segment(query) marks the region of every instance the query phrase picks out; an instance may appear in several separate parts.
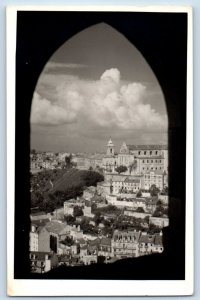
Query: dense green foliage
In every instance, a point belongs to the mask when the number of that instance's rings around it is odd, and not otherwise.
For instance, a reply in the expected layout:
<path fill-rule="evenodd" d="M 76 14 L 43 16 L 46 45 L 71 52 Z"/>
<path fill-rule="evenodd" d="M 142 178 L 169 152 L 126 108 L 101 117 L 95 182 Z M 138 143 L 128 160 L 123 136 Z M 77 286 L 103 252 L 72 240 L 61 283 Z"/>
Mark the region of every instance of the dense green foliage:
<path fill-rule="evenodd" d="M 119 174 L 127 171 L 127 167 L 122 165 L 118 166 L 116 169 L 115 167 L 116 172 L 120 173 Z"/>
<path fill-rule="evenodd" d="M 150 195 L 153 197 L 157 197 L 159 192 L 160 192 L 159 188 L 155 186 L 157 185 L 154 184 L 150 187 L 149 192 L 150 190 Z"/>
<path fill-rule="evenodd" d="M 85 187 L 88 186 L 96 186 L 97 182 L 102 181 L 104 179 L 102 175 L 94 171 L 77 170 L 77 169 L 72 168 L 67 170 L 60 170 L 62 169 L 44 171 L 31 176 L 31 207 L 38 207 L 38 211 L 52 212 L 56 208 L 62 206 L 64 201 L 81 196 Z"/>

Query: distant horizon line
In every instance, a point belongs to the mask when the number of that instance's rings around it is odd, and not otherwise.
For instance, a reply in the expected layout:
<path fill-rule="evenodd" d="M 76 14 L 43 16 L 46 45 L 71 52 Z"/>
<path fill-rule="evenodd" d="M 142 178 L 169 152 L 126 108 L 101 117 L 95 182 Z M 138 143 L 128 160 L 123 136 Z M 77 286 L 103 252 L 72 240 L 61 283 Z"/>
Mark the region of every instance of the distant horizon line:
<path fill-rule="evenodd" d="M 68 153 L 72 154 L 72 153 L 74 154 L 83 153 L 98 154 L 96 153 L 100 154 L 104 154 L 106 152 L 104 151 L 90 151 L 92 152 L 88 151 L 63 151 L 47 150 L 39 150 L 33 147 L 33 148 L 30 149 L 30 152 L 34 150 L 37 152 L 44 152 L 61 153 Z M 137 146 L 168 146 L 168 143 L 163 144 L 165 143 L 157 144 L 159 143 L 149 144 L 150 143 L 146 144 L 129 144 L 131 143 L 127 144 L 126 142 L 127 147 L 128 146 L 132 145 Z M 123 141 L 122 145 L 124 143 Z M 106 146 L 105 147 L 106 149 Z"/>

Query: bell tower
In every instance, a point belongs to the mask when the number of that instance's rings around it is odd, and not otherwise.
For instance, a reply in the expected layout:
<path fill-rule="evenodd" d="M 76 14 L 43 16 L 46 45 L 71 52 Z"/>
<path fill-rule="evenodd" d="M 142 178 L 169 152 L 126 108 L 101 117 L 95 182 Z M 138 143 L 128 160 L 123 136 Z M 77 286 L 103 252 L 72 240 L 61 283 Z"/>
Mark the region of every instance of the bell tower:
<path fill-rule="evenodd" d="M 115 152 L 115 148 L 114 150 L 115 147 L 111 139 L 112 138 L 110 138 L 107 145 L 107 155 L 110 156 L 114 156 Z"/>

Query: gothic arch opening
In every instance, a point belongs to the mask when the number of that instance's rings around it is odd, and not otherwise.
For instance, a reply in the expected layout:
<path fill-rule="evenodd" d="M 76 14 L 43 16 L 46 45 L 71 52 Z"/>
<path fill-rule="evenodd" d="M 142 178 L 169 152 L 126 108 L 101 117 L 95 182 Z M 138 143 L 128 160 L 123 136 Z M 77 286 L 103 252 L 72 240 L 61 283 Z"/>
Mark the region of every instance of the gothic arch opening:
<path fill-rule="evenodd" d="M 50 171 L 49 178 L 53 169 L 59 176 L 52 182 L 48 192 L 53 195 L 59 207 L 52 205 L 52 212 L 63 206 L 63 200 L 58 192 L 67 192 L 70 187 L 63 191 L 63 180 L 59 179 L 65 177 L 65 172 L 80 173 L 84 170 L 102 174 L 100 187 L 97 183 L 96 193 L 107 203 L 108 210 L 111 204 L 116 208 L 115 218 L 121 212 L 121 221 L 115 222 L 112 217 L 108 228 L 106 227 L 105 214 L 99 210 L 102 226 L 97 233 L 96 227 L 90 229 L 97 238 L 106 236 L 111 245 L 110 252 L 105 249 L 106 255 L 117 259 L 137 257 L 150 254 L 163 252 L 162 229 L 169 225 L 168 212 L 168 149 L 167 145 L 168 127 L 168 120 L 164 97 L 160 86 L 152 70 L 139 51 L 120 33 L 104 22 L 90 27 L 78 33 L 65 42 L 50 58 L 46 64 L 39 78 L 33 96 L 31 114 L 31 147 L 35 149 L 32 154 L 31 171 Z M 83 216 L 95 218 L 95 213 L 85 213 L 85 207 L 88 207 L 86 193 L 83 188 Z M 117 248 L 115 244 L 116 238 L 118 243 L 122 242 L 123 251 Z M 41 203 L 36 201 L 38 206 L 44 209 L 45 198 Z M 66 163 L 66 157 L 71 158 L 71 165 Z M 85 231 L 85 224 L 81 224 L 81 231 Z M 48 202 L 45 209 L 49 212 Z M 78 190 L 75 197 L 81 195 Z M 32 189 L 32 197 L 36 192 Z M 72 186 L 77 185 L 76 179 Z M 107 143 L 108 136 L 112 136 Z M 53 197 L 49 197 L 50 204 Z M 135 236 L 136 227 L 138 236 Z M 74 199 L 74 205 L 78 202 Z M 88 245 L 88 253 L 91 250 Z"/>
<path fill-rule="evenodd" d="M 28 185 L 29 168 L 21 168 L 21 161 L 29 162 L 29 144 L 24 142 L 29 139 L 29 118 L 30 106 L 34 90 L 35 90 L 31 112 L 31 123 L 32 139 L 31 148 L 36 148 L 37 143 L 45 143 L 49 146 L 54 135 L 54 145 L 64 141 L 63 148 L 74 147 L 79 138 L 84 137 L 83 145 L 86 139 L 94 152 L 97 145 L 100 151 L 105 151 L 105 143 L 102 150 L 99 143 L 106 137 L 105 129 L 106 125 L 111 132 L 107 132 L 106 143 L 110 135 L 120 149 L 120 137 L 123 137 L 122 127 L 126 133 L 125 142 L 133 144 L 129 139 L 132 132 L 136 133 L 134 137 L 134 143 L 138 144 L 148 139 L 152 131 L 148 129 L 149 124 L 163 123 L 165 114 L 169 125 L 168 137 L 166 129 L 166 141 L 169 141 L 169 167 L 171 172 L 170 183 L 171 196 L 181 199 L 180 219 L 177 210 L 173 210 L 170 216 L 170 228 L 176 227 L 176 231 L 171 230 L 170 236 L 177 254 L 181 248 L 180 259 L 184 259 L 184 229 L 179 233 L 185 221 L 184 216 L 185 196 L 183 187 L 184 183 L 185 123 L 185 62 L 186 52 L 185 27 L 186 21 L 184 16 L 180 16 L 175 20 L 173 14 L 133 14 L 120 13 L 120 23 L 117 15 L 109 13 L 88 14 L 70 13 L 38 13 L 37 24 L 35 22 L 35 14 L 31 13 L 23 19 L 23 12 L 19 12 L 18 25 L 21 32 L 18 36 L 17 55 L 17 82 L 16 97 L 18 101 L 16 116 L 16 134 L 17 138 L 16 151 L 18 158 L 16 162 L 16 176 L 19 169 L 21 175 L 16 177 L 16 202 L 22 201 L 25 211 L 30 212 L 26 200 L 29 196 L 29 192 L 20 187 L 19 177 Z M 139 60 L 144 68 L 142 73 L 137 60 L 131 69 L 131 61 L 124 54 L 126 48 L 124 43 L 114 49 L 109 58 L 105 55 L 103 59 L 103 64 L 99 63 L 101 52 L 96 52 L 100 55 L 87 57 L 83 50 L 88 49 L 83 41 L 78 53 L 73 54 L 78 57 L 76 61 L 66 61 L 66 66 L 58 56 L 63 55 L 62 50 L 55 60 L 57 49 L 67 39 L 66 44 L 71 42 L 83 33 L 102 25 L 112 31 L 112 36 L 118 35 L 126 40 L 133 52 L 138 54 Z M 25 215 L 20 219 L 20 210 L 16 207 L 16 234 L 19 238 L 25 237 L 21 233 L 25 223 L 29 224 L 29 216 Z M 184 278 L 183 268 L 177 268 L 175 273 L 158 270 L 159 278 L 165 279 L 169 277 Z M 157 88 L 163 100 L 160 108 L 152 94 L 145 95 L 145 93 Z M 130 94 L 135 96 L 136 104 L 135 115 L 130 115 Z M 57 99 L 55 95 L 55 79 L 57 75 L 64 81 L 56 90 Z M 96 141 L 91 138 L 95 134 L 91 131 L 88 136 L 88 130 L 93 128 L 87 124 L 95 124 L 95 133 L 99 137 Z M 152 278 L 149 274 L 142 274 L 141 269 L 138 264 L 137 269 L 140 278 Z M 20 108 L 25 111 L 24 118 L 27 128 L 19 117 Z M 86 100 L 90 97 L 93 101 L 93 116 Z M 73 26 L 68 26 L 77 15 L 79 21 Z M 151 115 L 147 123 L 143 123 L 145 112 L 147 116 Z M 73 135 L 77 139 L 66 139 L 66 133 Z M 97 63 L 93 68 L 88 66 L 92 60 Z M 30 24 L 35 24 L 35 30 L 31 35 L 31 28 Z M 114 102 L 116 107 L 111 107 L 104 104 Z M 16 242 L 16 254 L 21 251 Z M 162 87 L 161 89 L 154 74 L 156 74 Z M 156 141 L 154 134 L 154 139 L 149 142 L 155 145 Z M 146 130 L 145 135 L 141 134 L 142 127 Z M 122 64 L 122 57 L 127 61 L 125 65 Z M 103 107 L 98 105 L 98 100 L 102 101 Z M 118 50 L 123 52 L 117 59 Z M 24 48 L 24 39 L 29 46 Z M 82 150 L 87 151 L 86 142 Z M 164 270 L 168 267 L 166 258 Z M 161 136 L 160 128 L 155 128 Z M 25 19 L 27 27 L 22 26 Z M 19 269 L 16 276 L 21 277 Z M 119 134 L 115 134 L 114 128 L 116 128 Z M 176 235 L 177 239 L 173 236 L 174 232 L 178 232 Z M 26 257 L 27 250 L 28 245 L 24 251 Z M 118 42 L 114 38 L 113 45 Z M 105 44 L 109 51 L 109 43 Z M 134 77 L 130 76 L 133 69 Z M 55 20 L 52 25 L 52 15 Z M 100 25 L 88 27 L 97 23 Z M 148 82 L 154 82 L 149 87 Z M 96 112 L 99 118 L 94 118 Z M 82 110 L 78 107 L 81 102 Z M 81 136 L 77 133 L 80 128 Z M 167 108 L 169 119 L 167 115 L 165 101 Z M 94 94 L 93 89 L 99 92 Z M 79 127 L 82 121 L 83 128 Z M 66 86 L 70 88 L 66 92 Z M 24 145 L 22 151 L 20 145 Z M 157 20 L 160 25 L 158 29 Z M 84 57 L 86 62 L 82 63 Z M 45 64 L 44 70 L 40 72 Z M 71 48 L 71 58 L 73 53 Z M 71 148 L 68 152 L 73 152 Z M 15 262 L 17 268 L 17 260 Z M 128 274 L 128 278 L 132 276 Z"/>

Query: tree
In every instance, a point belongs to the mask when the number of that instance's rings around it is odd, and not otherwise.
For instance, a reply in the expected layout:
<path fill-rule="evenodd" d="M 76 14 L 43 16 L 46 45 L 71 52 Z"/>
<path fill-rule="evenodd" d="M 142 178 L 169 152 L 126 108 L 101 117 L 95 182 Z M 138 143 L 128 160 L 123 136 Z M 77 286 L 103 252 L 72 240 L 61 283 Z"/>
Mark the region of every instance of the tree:
<path fill-rule="evenodd" d="M 66 246 L 70 246 L 69 247 L 73 245 L 74 243 L 73 238 L 69 236 L 66 236 L 65 240 L 61 243 L 65 244 Z"/>
<path fill-rule="evenodd" d="M 75 218 L 73 216 L 69 215 L 65 216 L 64 218 L 67 224 L 69 224 L 69 225 L 74 223 L 75 222 Z"/>
<path fill-rule="evenodd" d="M 122 165 L 118 166 L 116 169 L 115 167 L 116 172 L 118 172 L 118 174 L 122 173 L 127 171 L 127 167 Z"/>
<path fill-rule="evenodd" d="M 74 209 L 73 216 L 75 217 L 82 216 L 83 215 L 83 211 L 81 207 L 77 206 L 75 206 Z"/>
<path fill-rule="evenodd" d="M 103 264 L 105 261 L 105 256 L 98 256 L 98 262 L 99 264 Z"/>
<path fill-rule="evenodd" d="M 148 223 L 149 225 L 149 221 L 150 217 L 148 216 L 147 215 L 144 219 L 144 221 Z"/>
<path fill-rule="evenodd" d="M 169 187 L 165 186 L 162 191 L 162 195 L 168 195 L 168 188 Z"/>
<path fill-rule="evenodd" d="M 156 204 L 158 206 L 163 205 L 163 202 L 160 200 L 158 200 Z"/>
<path fill-rule="evenodd" d="M 144 212 L 144 211 L 143 207 L 138 207 L 136 211 L 139 212 Z"/>
<path fill-rule="evenodd" d="M 149 190 L 152 197 L 157 197 L 159 192 L 160 192 L 159 187 L 158 189 L 154 183 L 150 188 Z"/>
<path fill-rule="evenodd" d="M 100 212 L 98 211 L 97 211 L 94 217 L 95 224 L 98 226 L 100 222 L 101 223 L 104 219 L 104 217 L 102 217 Z"/>
<path fill-rule="evenodd" d="M 104 179 L 103 175 L 99 173 L 94 171 L 88 171 L 90 170 L 82 172 L 82 178 L 86 186 L 96 186 L 98 181 L 99 182 L 100 182 L 104 180 Z"/>
<path fill-rule="evenodd" d="M 142 197 L 142 193 L 141 190 L 139 190 L 136 195 L 137 199 L 138 198 Z"/>
<path fill-rule="evenodd" d="M 156 209 L 153 215 L 153 217 L 160 217 L 164 215 L 162 214 L 166 214 L 164 213 L 168 211 L 161 205 L 157 205 Z"/>
<path fill-rule="evenodd" d="M 160 232 L 160 228 L 153 224 L 150 224 L 147 232 L 148 234 L 152 234 L 159 233 Z"/>

